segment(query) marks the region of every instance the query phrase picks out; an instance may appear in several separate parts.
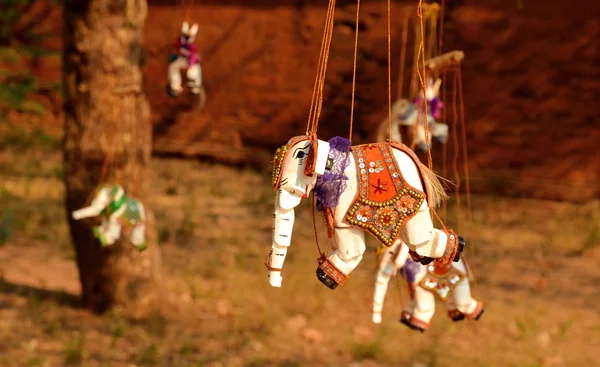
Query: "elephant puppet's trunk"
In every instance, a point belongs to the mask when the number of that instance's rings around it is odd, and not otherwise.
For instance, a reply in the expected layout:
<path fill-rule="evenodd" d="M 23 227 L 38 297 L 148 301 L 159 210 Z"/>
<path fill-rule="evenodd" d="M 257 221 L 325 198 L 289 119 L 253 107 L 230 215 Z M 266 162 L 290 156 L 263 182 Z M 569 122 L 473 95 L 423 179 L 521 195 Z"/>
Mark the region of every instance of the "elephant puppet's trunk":
<path fill-rule="evenodd" d="M 282 196 L 292 195 L 284 191 L 280 191 L 277 196 L 275 210 L 273 217 L 274 222 L 273 226 L 272 247 L 268 262 L 269 276 L 270 284 L 274 287 L 281 287 L 282 279 L 281 273 L 287 252 L 287 250 L 291 243 L 291 238 L 295 219 L 294 208 L 287 208 L 282 203 Z"/>

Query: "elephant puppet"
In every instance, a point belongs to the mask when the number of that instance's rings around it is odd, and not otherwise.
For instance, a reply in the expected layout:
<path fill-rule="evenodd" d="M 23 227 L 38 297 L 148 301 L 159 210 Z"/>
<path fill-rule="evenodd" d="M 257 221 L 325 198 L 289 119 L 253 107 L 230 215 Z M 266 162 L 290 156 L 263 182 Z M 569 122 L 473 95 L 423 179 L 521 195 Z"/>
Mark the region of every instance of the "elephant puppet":
<path fill-rule="evenodd" d="M 380 323 L 382 319 L 381 314 L 390 279 L 394 275 L 399 271 L 406 278 L 410 288 L 410 300 L 404 307 L 400 321 L 412 329 L 423 332 L 427 329 L 435 311 L 435 296 L 446 304 L 448 315 L 453 321 L 459 321 L 465 319 L 478 320 L 483 312 L 483 304 L 472 298 L 470 288 L 468 272 L 463 258 L 451 264 L 442 265 L 436 262 L 425 266 L 412 261 L 409 256 L 409 248 L 401 242 L 396 242 L 393 246 L 386 249 L 383 255 L 378 269 L 373 300 L 372 317 L 373 323 Z"/>
<path fill-rule="evenodd" d="M 294 208 L 313 191 L 316 196 L 317 208 L 323 216 L 327 225 L 329 237 L 334 243 L 334 250 L 329 257 L 321 256 L 316 273 L 319 280 L 331 289 L 344 284 L 351 273 L 361 261 L 366 247 L 364 231 L 368 231 L 385 245 L 390 246 L 401 240 L 407 244 L 414 259 L 426 264 L 435 260 L 445 265 L 459 260 L 465 244 L 463 239 L 451 231 L 434 229 L 429 207 L 436 206 L 446 197 L 442 186 L 436 175 L 421 163 L 413 152 L 401 143 L 393 141 L 353 146 L 347 138 L 334 137 L 327 142 L 308 136 L 293 137 L 285 146 L 278 149 L 274 156 L 273 185 L 276 192 L 272 244 L 272 248 L 266 263 L 269 274 L 270 284 L 274 287 L 280 287 L 282 283 L 281 272 L 291 239 L 294 222 Z"/>
<path fill-rule="evenodd" d="M 73 211 L 72 215 L 73 219 L 78 220 L 85 218 L 100 216 L 102 217 L 101 225 L 93 227 L 94 236 L 99 240 L 103 247 L 112 245 L 115 241 L 119 239 L 123 225 L 132 228 L 130 239 L 133 245 L 140 251 L 144 250 L 147 246 L 145 234 L 145 210 L 143 205 L 137 200 L 126 195 L 123 188 L 118 185 L 102 185 L 96 191 L 95 196 L 90 206 Z"/>
<path fill-rule="evenodd" d="M 169 86 L 168 90 L 171 95 L 177 97 L 183 91 L 182 86 L 182 80 L 181 71 L 186 69 L 186 75 L 188 82 L 193 94 L 200 94 L 202 87 L 202 72 L 200 62 L 200 57 L 194 42 L 198 29 L 198 25 L 194 24 L 190 29 L 188 22 L 184 22 L 182 26 L 182 31 L 180 36 L 176 39 L 175 48 L 175 53 L 170 57 L 168 71 L 168 80 Z"/>
<path fill-rule="evenodd" d="M 440 122 L 442 109 L 444 105 L 439 96 L 439 91 L 441 84 L 441 79 L 437 79 L 435 83 L 431 77 L 428 81 L 425 93 L 425 97 L 428 107 L 427 111 L 428 113 L 427 117 L 429 132 L 429 142 L 427 144 L 424 125 L 425 121 L 423 114 L 419 112 L 419 107 L 423 102 L 423 97 L 417 97 L 413 104 L 405 99 L 398 99 L 392 107 L 392 116 L 391 139 L 397 141 L 402 141 L 402 137 L 400 131 L 400 126 L 406 126 L 413 127 L 417 124 L 416 129 L 411 132 L 414 136 L 416 149 L 424 153 L 428 153 L 428 145 L 431 146 L 432 140 L 440 144 L 446 144 L 448 139 L 448 125 Z M 382 141 L 387 137 L 388 127 L 388 119 L 387 117 L 380 123 L 377 135 L 377 140 Z M 420 95 L 424 94 L 421 90 Z"/>

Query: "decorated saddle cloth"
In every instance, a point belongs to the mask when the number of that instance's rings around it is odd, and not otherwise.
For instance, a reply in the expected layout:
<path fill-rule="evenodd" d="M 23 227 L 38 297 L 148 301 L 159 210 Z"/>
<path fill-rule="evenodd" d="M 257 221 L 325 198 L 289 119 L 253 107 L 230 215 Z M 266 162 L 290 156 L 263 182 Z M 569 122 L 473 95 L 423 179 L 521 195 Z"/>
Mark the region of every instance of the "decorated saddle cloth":
<path fill-rule="evenodd" d="M 434 262 L 428 265 L 427 273 L 419 283 L 420 287 L 434 294 L 439 299 L 442 301 L 446 301 L 460 282 L 465 278 L 465 274 L 464 274 L 450 265 L 444 265 Z"/>
<path fill-rule="evenodd" d="M 425 193 L 410 186 L 404 179 L 393 154 L 392 144 L 399 145 L 396 143 L 376 143 L 352 147 L 355 160 L 358 183 L 358 191 L 354 201 L 344 218 L 347 223 L 363 229 L 370 233 L 386 246 L 391 246 L 396 240 L 404 224 L 416 214 L 426 198 Z M 408 152 L 414 160 L 416 157 Z"/>

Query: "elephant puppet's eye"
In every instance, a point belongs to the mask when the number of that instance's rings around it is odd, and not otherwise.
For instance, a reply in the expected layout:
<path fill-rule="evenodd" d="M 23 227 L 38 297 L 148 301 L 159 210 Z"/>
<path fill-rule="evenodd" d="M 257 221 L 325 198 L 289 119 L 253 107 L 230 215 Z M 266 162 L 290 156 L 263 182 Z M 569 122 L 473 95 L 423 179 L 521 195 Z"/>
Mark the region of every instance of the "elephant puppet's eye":
<path fill-rule="evenodd" d="M 302 151 L 299 151 L 297 154 L 296 158 L 301 159 L 305 157 L 306 153 Z"/>

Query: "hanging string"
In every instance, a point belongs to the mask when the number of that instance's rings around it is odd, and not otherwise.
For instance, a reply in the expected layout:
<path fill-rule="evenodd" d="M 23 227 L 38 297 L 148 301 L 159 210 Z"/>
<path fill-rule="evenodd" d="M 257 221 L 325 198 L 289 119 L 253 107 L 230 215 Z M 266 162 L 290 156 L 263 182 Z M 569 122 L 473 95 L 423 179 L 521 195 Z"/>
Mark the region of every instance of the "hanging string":
<path fill-rule="evenodd" d="M 409 17 L 407 12 L 405 10 L 403 20 L 401 46 L 400 60 L 399 77 L 397 91 L 397 100 L 403 96 L 404 82 L 404 76 L 406 60 L 406 54 L 408 35 L 408 31 Z"/>
<path fill-rule="evenodd" d="M 330 0 L 327 12 L 325 26 L 319 58 L 317 74 L 315 81 L 309 114 L 309 118 L 307 126 L 306 134 L 312 138 L 316 138 L 318 123 L 322 107 L 323 97 L 323 92 L 325 81 L 330 47 L 332 38 L 335 13 L 335 0 Z M 319 255 L 318 262 L 327 256 L 321 250 L 318 239 L 318 232 L 316 224 L 316 196 L 313 194 L 312 207 L 313 226 L 317 248 Z M 328 245 L 327 254 L 332 243 L 331 239 Z"/>
<path fill-rule="evenodd" d="M 392 112 L 391 75 L 391 0 L 388 0 L 387 3 L 387 53 L 388 71 L 388 139 L 391 140 L 392 136 Z"/>
<path fill-rule="evenodd" d="M 184 21 L 188 21 L 189 23 L 189 15 L 190 1 L 186 1 L 184 0 L 184 3 L 187 3 L 185 9 L 184 17 Z"/>
<path fill-rule="evenodd" d="M 442 159 L 442 177 L 448 177 L 447 162 L 448 148 L 448 144 L 443 144 Z M 447 73 L 445 68 L 442 72 L 443 73 L 442 77 L 443 83 L 442 95 L 441 97 L 442 101 L 447 101 Z M 444 220 L 447 220 L 447 202 L 445 199 L 442 204 L 443 216 Z M 447 124 L 447 108 L 442 108 L 442 116 L 443 122 Z"/>
<path fill-rule="evenodd" d="M 307 131 L 307 135 L 311 136 L 315 136 L 318 128 L 318 123 L 322 108 L 323 94 L 324 85 L 329 57 L 329 53 L 333 32 L 335 12 L 335 0 L 330 0 L 325 27 L 322 48 L 321 47 L 322 52 L 319 58 L 319 70 L 317 74 L 317 78 L 315 85 L 314 104 L 311 104 L 311 114 L 309 115 L 309 119 Z"/>
<path fill-rule="evenodd" d="M 318 102 L 318 90 L 319 90 L 322 73 L 324 57 L 326 51 L 326 47 L 328 32 L 330 25 L 331 18 L 330 13 L 332 9 L 332 1 L 334 4 L 335 0 L 330 0 L 327 12 L 324 28 L 320 51 L 318 59 L 317 71 L 314 84 L 313 91 L 309 113 L 309 117 L 307 125 L 306 135 L 312 135 L 314 128 L 314 121 L 316 114 L 316 106 Z"/>
<path fill-rule="evenodd" d="M 428 157 L 428 167 L 433 170 L 433 165 L 431 151 L 429 142 L 428 111 L 426 96 L 426 77 L 425 56 L 424 51 L 425 47 L 424 42 L 424 31 L 423 8 L 422 0 L 419 0 L 417 12 L 418 14 L 420 26 L 420 37 L 421 41 L 419 47 L 418 59 L 421 63 L 422 69 L 417 67 L 417 73 L 421 87 L 423 96 L 423 100 L 421 104 L 423 107 L 421 112 L 420 108 L 417 115 L 417 125 L 420 120 L 420 113 L 423 112 L 425 136 L 425 143 L 427 147 Z M 414 142 L 417 139 L 413 139 Z"/>
<path fill-rule="evenodd" d="M 452 134 L 453 136 L 454 150 L 453 161 L 453 168 L 455 180 L 456 190 L 456 199 L 457 221 L 457 225 L 460 230 L 461 227 L 461 219 L 462 213 L 460 193 L 460 186 L 461 182 L 460 177 L 458 170 L 458 166 L 459 150 L 457 132 L 459 122 L 458 122 L 457 99 L 457 86 L 458 82 L 457 77 L 457 73 L 454 73 L 452 88 L 453 101 L 452 105 L 453 111 L 453 124 L 454 126 Z"/>
<path fill-rule="evenodd" d="M 352 92 L 351 99 L 351 108 L 349 128 L 349 140 L 352 141 L 353 129 L 354 112 L 355 104 L 356 76 L 357 68 L 358 46 L 359 29 L 360 9 L 360 0 L 357 0 L 356 19 L 356 23 L 354 47 L 353 64 Z M 389 42 L 389 36 L 388 38 L 388 44 Z"/>
<path fill-rule="evenodd" d="M 444 28 L 445 12 L 445 0 L 441 0 L 440 11 L 440 17 L 439 32 L 438 49 L 438 53 L 441 54 L 443 53 L 443 32 Z"/>
<path fill-rule="evenodd" d="M 461 64 L 459 64 L 457 68 L 458 88 L 459 101 L 460 115 L 460 119 L 462 138 L 462 142 L 461 142 L 464 160 L 463 160 L 465 179 L 465 190 L 467 205 L 467 214 L 469 222 L 472 222 L 471 188 L 470 187 L 470 177 L 468 164 L 467 141 L 466 137 L 465 116 L 464 100 L 462 84 L 462 79 Z"/>

